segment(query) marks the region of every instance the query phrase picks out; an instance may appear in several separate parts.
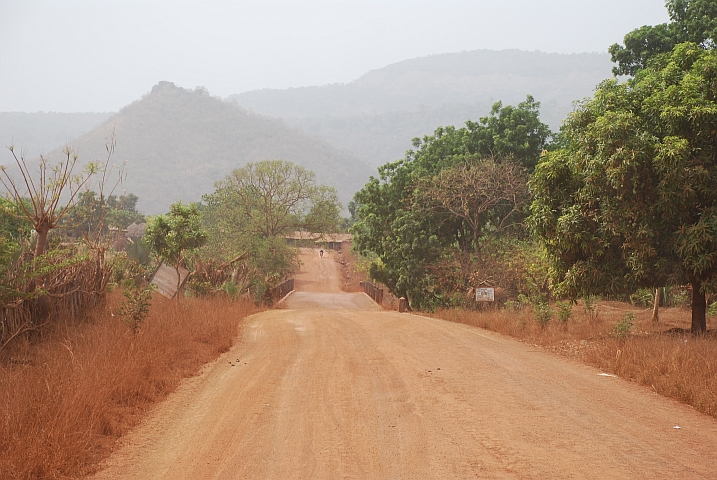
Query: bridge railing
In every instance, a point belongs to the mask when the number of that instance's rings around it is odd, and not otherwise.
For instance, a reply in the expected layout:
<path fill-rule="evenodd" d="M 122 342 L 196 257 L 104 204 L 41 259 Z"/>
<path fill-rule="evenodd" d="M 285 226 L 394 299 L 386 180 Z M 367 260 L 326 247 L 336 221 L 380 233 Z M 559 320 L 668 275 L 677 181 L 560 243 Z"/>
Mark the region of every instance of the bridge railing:
<path fill-rule="evenodd" d="M 276 287 L 271 290 L 271 295 L 274 300 L 279 300 L 286 296 L 290 292 L 294 290 L 294 280 L 295 279 L 291 278 L 286 280 Z"/>
<path fill-rule="evenodd" d="M 362 287 L 364 292 L 372 298 L 377 304 L 381 305 L 383 300 L 384 290 L 381 288 L 369 282 L 360 282 L 360 286 Z"/>

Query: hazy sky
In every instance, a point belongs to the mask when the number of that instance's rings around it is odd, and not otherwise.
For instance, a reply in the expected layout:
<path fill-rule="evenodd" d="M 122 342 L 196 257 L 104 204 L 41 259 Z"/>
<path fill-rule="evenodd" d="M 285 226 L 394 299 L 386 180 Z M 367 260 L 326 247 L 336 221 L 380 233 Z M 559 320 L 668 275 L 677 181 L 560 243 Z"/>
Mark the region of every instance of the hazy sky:
<path fill-rule="evenodd" d="M 186 88 L 205 86 L 213 95 L 222 96 L 268 87 L 282 88 L 352 81 L 368 71 L 416 56 L 467 50 L 513 48 L 565 53 L 584 52 L 605 52 L 610 44 L 622 41 L 624 34 L 636 27 L 668 21 L 663 0 L 357 0 L 298 0 L 224 1 L 0 0 L 0 111 L 114 111 L 146 94 L 157 81 L 167 80 Z"/>

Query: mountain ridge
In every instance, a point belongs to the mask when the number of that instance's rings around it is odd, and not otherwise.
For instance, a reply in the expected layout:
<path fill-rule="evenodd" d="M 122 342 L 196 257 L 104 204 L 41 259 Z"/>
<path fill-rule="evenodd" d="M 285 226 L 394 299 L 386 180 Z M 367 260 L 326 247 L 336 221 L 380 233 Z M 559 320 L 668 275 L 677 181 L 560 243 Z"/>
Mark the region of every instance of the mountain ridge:
<path fill-rule="evenodd" d="M 90 132 L 75 139 L 72 143 L 83 162 L 106 158 L 105 145 L 114 131 L 116 146 L 112 161 L 116 164 L 126 162 L 127 179 L 120 188 L 139 195 L 138 209 L 146 213 L 159 213 L 167 210 L 174 200 L 199 201 L 202 195 L 213 191 L 215 182 L 247 163 L 270 159 L 280 159 L 297 163 L 314 172 L 318 181 L 337 188 L 341 200 L 345 205 L 356 190 L 361 188 L 373 171 L 364 163 L 305 133 L 298 131 L 281 120 L 249 112 L 234 104 L 209 95 L 205 89 L 184 89 L 164 81 L 154 86 L 151 92 L 125 107 Z M 55 149 L 49 154 L 50 158 L 59 158 L 59 150 Z"/>
<path fill-rule="evenodd" d="M 574 101 L 590 96 L 598 83 L 612 75 L 609 55 L 595 53 L 563 54 L 516 50 L 487 50 L 486 49 L 433 55 L 400 61 L 368 72 L 350 83 L 283 89 L 262 89 L 232 95 L 227 98 L 252 111 L 284 119 L 287 123 L 325 140 L 335 146 L 351 152 L 373 167 L 402 157 L 411 146 L 412 138 L 430 134 L 439 126 L 453 125 L 460 127 L 468 120 L 476 120 L 488 114 L 494 102 L 501 101 L 505 105 L 516 105 L 530 94 L 541 103 L 541 119 L 556 131 L 572 108 Z"/>
<path fill-rule="evenodd" d="M 265 89 L 249 91 L 227 97 L 244 107 L 265 115 L 280 117 L 302 117 L 322 115 L 334 115 L 377 114 L 418 110 L 421 106 L 431 108 L 451 104 L 491 103 L 498 100 L 510 103 L 522 101 L 527 93 L 544 102 L 570 97 L 568 104 L 589 94 L 599 81 L 611 76 L 609 55 L 591 53 L 565 54 L 511 50 L 483 50 L 439 54 L 400 61 L 368 72 L 350 83 L 280 89 Z"/>

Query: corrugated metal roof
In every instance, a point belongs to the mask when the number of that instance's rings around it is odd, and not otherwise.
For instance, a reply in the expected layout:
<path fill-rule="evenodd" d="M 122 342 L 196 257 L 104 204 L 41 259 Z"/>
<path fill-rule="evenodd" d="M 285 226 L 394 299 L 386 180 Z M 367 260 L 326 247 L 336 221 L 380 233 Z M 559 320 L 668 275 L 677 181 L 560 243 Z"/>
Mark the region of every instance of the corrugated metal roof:
<path fill-rule="evenodd" d="M 177 292 L 177 270 L 173 267 L 166 265 L 162 262 L 160 266 L 153 276 L 150 283 L 156 285 L 158 291 L 167 298 L 174 298 Z M 181 267 L 179 268 L 180 280 L 180 289 L 190 272 L 186 269 Z"/>

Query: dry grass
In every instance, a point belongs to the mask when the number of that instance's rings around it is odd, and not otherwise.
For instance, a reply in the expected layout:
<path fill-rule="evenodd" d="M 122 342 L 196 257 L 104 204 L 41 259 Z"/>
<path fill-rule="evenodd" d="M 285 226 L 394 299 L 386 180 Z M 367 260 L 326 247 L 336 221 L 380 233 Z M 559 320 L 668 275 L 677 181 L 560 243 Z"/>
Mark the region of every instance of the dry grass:
<path fill-rule="evenodd" d="M 600 302 L 596 318 L 591 319 L 581 304 L 573 308 L 573 317 L 565 324 L 560 324 L 554 317 L 545 328 L 540 327 L 528 309 L 516 313 L 504 310 L 480 312 L 456 310 L 439 311 L 434 315 L 440 318 L 492 330 L 573 358 L 648 387 L 660 394 L 688 404 L 703 413 L 717 417 L 717 321 L 708 318 L 708 334 L 701 337 L 689 335 L 690 311 L 672 308 L 660 310 L 660 323 L 651 322 L 651 310 L 643 310 L 617 302 Z M 620 322 L 625 312 L 632 312 L 637 317 L 631 332 L 625 339 L 612 334 L 613 326 Z"/>
<path fill-rule="evenodd" d="M 341 265 L 341 270 L 342 278 L 341 289 L 346 292 L 359 292 L 363 290 L 359 283 L 368 280 L 367 269 L 367 262 L 360 257 L 357 253 L 353 251 L 351 240 L 342 242 L 341 250 L 336 252 L 336 259 Z"/>
<path fill-rule="evenodd" d="M 142 325 L 141 332 L 135 336 L 116 314 L 120 298 L 119 292 L 114 292 L 103 309 L 98 309 L 85 322 L 57 319 L 53 330 L 43 333 L 43 338 L 17 345 L 0 352 L 0 450 L 0 478 L 74 478 L 91 472 L 94 464 L 109 453 L 117 438 L 137 423 L 152 404 L 163 399 L 176 388 L 182 378 L 197 374 L 201 366 L 228 350 L 237 337 L 238 327 L 243 318 L 257 311 L 253 304 L 226 300 L 187 298 L 179 305 L 155 294 L 149 316 Z"/>
<path fill-rule="evenodd" d="M 368 281 L 375 283 L 370 278 L 368 274 L 368 270 L 370 262 L 356 253 L 352 248 L 351 241 L 343 241 L 342 248 L 337 254 L 337 260 L 341 265 L 342 282 L 341 287 L 343 291 L 351 293 L 364 291 L 360 283 Z M 381 308 L 388 310 L 397 310 L 399 298 L 389 292 L 389 290 L 384 285 L 376 284 L 385 289 Z"/>

